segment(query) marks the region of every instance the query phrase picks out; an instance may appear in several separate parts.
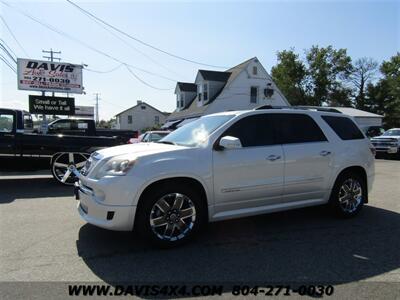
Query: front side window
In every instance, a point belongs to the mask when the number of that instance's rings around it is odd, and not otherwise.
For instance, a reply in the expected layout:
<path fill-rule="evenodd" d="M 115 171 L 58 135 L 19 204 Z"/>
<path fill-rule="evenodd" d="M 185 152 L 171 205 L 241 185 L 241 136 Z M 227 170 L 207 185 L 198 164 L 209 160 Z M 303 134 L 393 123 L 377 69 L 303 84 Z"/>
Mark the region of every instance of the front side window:
<path fill-rule="evenodd" d="M 132 124 L 132 116 L 130 115 L 128 115 L 128 124 Z"/>
<path fill-rule="evenodd" d="M 270 115 L 264 114 L 259 114 L 257 115 L 249 116 L 239 120 L 228 129 L 222 136 L 231 136 L 240 139 L 242 146 L 245 147 L 266 146 L 276 144 L 275 140 L 273 127 L 271 121 Z"/>
<path fill-rule="evenodd" d="M 322 116 L 322 118 L 335 132 L 342 140 L 346 140 L 363 139 L 364 137 L 362 133 L 352 120 L 346 117 L 326 116 Z"/>
<path fill-rule="evenodd" d="M 233 115 L 215 115 L 213 116 L 205 116 L 200 118 L 181 127 L 169 134 L 158 142 L 165 143 L 170 143 L 183 146 L 194 147 L 206 144 L 211 133 L 221 126 L 233 117 Z"/>
<path fill-rule="evenodd" d="M 258 88 L 256 87 L 251 87 L 250 90 L 250 103 L 257 103 L 258 92 Z"/>
<path fill-rule="evenodd" d="M 33 129 L 33 121 L 31 115 L 27 114 L 24 114 L 24 129 Z"/>
<path fill-rule="evenodd" d="M 11 114 L 0 114 L 0 132 L 7 133 L 12 132 L 13 128 L 13 126 L 14 116 Z"/>
<path fill-rule="evenodd" d="M 71 130 L 71 123 L 73 123 L 69 120 L 61 120 L 52 124 L 53 129 L 58 130 Z"/>
<path fill-rule="evenodd" d="M 276 130 L 276 134 L 277 138 L 281 144 L 301 143 L 316 142 L 322 142 L 327 140 L 324 134 L 318 125 L 310 116 L 303 114 L 277 114 L 270 114 L 273 119 L 273 125 Z"/>

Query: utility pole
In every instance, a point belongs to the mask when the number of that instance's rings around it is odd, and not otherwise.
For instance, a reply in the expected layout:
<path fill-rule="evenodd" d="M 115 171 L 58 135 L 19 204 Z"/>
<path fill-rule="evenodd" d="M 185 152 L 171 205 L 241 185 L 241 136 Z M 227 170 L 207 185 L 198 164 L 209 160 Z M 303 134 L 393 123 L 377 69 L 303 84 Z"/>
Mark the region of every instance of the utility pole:
<path fill-rule="evenodd" d="M 95 105 L 96 111 L 96 117 L 95 122 L 96 120 L 96 125 L 98 125 L 99 121 L 99 102 L 100 98 L 99 97 L 100 93 L 94 93 L 94 94 L 96 98 L 96 107 Z"/>
<path fill-rule="evenodd" d="M 54 54 L 61 54 L 61 51 L 53 51 L 52 48 L 49 50 L 42 50 L 42 53 L 46 54 L 50 54 L 50 56 L 42 56 L 42 57 L 51 61 L 52 62 L 55 60 L 61 61 L 61 58 L 59 57 L 54 57 Z M 43 124 L 46 125 L 46 129 L 47 127 L 47 121 L 46 116 L 44 113 L 42 116 Z M 42 96 L 45 96 L 45 92 L 43 90 L 42 92 Z M 53 98 L 55 94 L 54 92 L 53 92 L 52 93 Z"/>

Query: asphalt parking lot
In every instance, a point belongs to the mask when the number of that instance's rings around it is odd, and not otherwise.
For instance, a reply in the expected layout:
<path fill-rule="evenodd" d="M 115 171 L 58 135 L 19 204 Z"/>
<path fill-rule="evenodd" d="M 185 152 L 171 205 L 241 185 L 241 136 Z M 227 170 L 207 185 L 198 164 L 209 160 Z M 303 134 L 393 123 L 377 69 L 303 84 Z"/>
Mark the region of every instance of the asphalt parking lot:
<path fill-rule="evenodd" d="M 219 282 L 223 283 L 238 282 L 254 283 L 265 282 L 326 282 L 357 291 L 359 296 L 363 295 L 363 289 L 359 289 L 360 285 L 369 289 L 368 295 L 380 295 L 384 292 L 395 297 L 399 290 L 400 280 L 400 161 L 377 160 L 375 185 L 370 195 L 370 202 L 357 218 L 345 220 L 334 219 L 323 207 L 311 208 L 210 224 L 194 242 L 179 248 L 167 250 L 153 249 L 131 233 L 106 231 L 84 223 L 78 215 L 72 189 L 57 184 L 46 175 L 0 177 L 0 264 L 1 268 L 0 281 L 32 281 L 49 282 L 58 281 L 81 282 L 138 282 L 143 283 L 166 282 Z M 378 287 L 387 284 L 384 291 Z"/>

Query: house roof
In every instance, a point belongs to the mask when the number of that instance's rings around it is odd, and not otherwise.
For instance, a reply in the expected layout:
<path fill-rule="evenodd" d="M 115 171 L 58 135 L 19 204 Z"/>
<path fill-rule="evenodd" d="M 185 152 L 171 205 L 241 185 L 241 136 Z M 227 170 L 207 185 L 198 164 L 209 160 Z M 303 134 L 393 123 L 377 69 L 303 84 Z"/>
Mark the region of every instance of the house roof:
<path fill-rule="evenodd" d="M 207 70 L 199 70 L 198 72 L 200 73 L 204 80 L 214 81 L 225 82 L 227 81 L 231 74 L 230 72 L 211 71 Z"/>
<path fill-rule="evenodd" d="M 163 112 L 162 112 L 156 108 L 147 103 L 142 101 L 141 103 L 136 104 L 136 105 L 124 110 L 124 111 L 121 112 L 115 115 L 116 116 L 118 116 L 124 113 L 141 105 L 145 105 L 155 110 L 161 114 L 165 115 L 169 113 Z"/>
<path fill-rule="evenodd" d="M 181 82 L 177 82 L 177 84 L 180 90 L 182 91 L 193 92 L 197 92 L 197 85 L 194 83 Z"/>
<path fill-rule="evenodd" d="M 217 76 L 224 77 L 228 77 L 224 80 L 225 84 L 206 104 L 200 107 L 197 106 L 198 95 L 191 101 L 187 103 L 184 109 L 180 111 L 176 111 L 171 114 L 169 118 L 171 120 L 194 117 L 200 116 L 208 107 L 208 105 L 212 103 L 220 94 L 224 88 L 228 85 L 239 75 L 241 71 L 247 67 L 250 62 L 257 58 L 255 57 L 252 58 L 247 60 L 231 68 L 224 72 L 211 71 L 203 70 L 199 70 L 199 71 L 205 80 L 211 80 L 210 77 L 204 78 L 203 72 L 207 76 L 212 73 L 214 74 L 210 76 Z M 213 75 L 216 73 L 221 73 L 225 75 Z"/>
<path fill-rule="evenodd" d="M 368 117 L 381 118 L 384 116 L 376 114 L 361 110 L 349 107 L 331 107 L 334 109 L 344 114 L 346 114 L 353 117 Z"/>

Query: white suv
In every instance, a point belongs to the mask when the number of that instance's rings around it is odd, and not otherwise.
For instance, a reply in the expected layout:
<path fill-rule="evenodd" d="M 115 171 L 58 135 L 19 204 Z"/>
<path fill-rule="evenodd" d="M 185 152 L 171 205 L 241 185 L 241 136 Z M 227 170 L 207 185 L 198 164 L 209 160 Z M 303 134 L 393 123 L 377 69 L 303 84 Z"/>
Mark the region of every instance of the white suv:
<path fill-rule="evenodd" d="M 261 109 L 261 110 L 226 112 L 205 116 L 178 129 L 157 143 L 144 143 L 114 147 L 98 151 L 91 156 L 75 187 L 76 198 L 80 200 L 78 206 L 79 213 L 85 221 L 103 228 L 126 231 L 136 229 L 158 245 L 167 246 L 179 244 L 194 235 L 204 223 L 323 204 L 329 204 L 338 215 L 345 217 L 356 215 L 367 201 L 374 175 L 374 150 L 368 139 L 361 132 L 350 117 L 337 113 L 292 109 Z"/>

